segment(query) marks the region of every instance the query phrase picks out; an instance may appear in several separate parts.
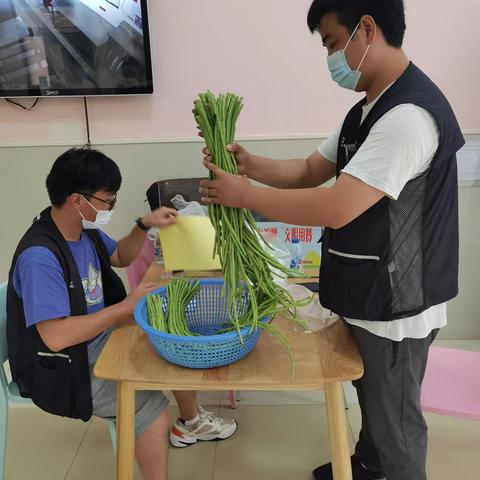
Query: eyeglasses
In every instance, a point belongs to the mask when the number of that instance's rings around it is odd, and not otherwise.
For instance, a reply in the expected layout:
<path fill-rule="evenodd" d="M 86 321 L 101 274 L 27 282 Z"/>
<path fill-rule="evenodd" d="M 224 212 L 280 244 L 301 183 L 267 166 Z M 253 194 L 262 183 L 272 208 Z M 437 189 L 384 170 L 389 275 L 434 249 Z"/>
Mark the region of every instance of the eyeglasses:
<path fill-rule="evenodd" d="M 115 207 L 117 200 L 117 194 L 115 194 L 114 198 L 111 200 L 104 200 L 93 195 L 89 193 L 83 192 L 77 192 L 80 194 L 96 200 L 109 205 L 108 211 L 109 210 L 110 211 Z"/>

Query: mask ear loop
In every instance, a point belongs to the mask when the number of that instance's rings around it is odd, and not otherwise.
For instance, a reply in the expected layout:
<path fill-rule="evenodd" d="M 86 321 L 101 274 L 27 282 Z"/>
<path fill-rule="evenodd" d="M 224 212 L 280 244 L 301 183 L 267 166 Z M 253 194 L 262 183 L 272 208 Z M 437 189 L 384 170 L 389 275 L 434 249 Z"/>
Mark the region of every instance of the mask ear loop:
<path fill-rule="evenodd" d="M 371 46 L 371 44 L 369 44 L 356 70 L 359 71 L 359 70 L 365 59 Z"/>
<path fill-rule="evenodd" d="M 346 45 L 343 50 L 345 52 L 352 40 L 355 34 L 359 29 L 360 25 L 360 23 L 358 23 L 356 27 L 352 33 Z M 359 71 L 359 70 L 365 59 L 371 46 L 371 44 L 369 44 L 356 70 Z"/>
<path fill-rule="evenodd" d="M 81 217 L 83 219 L 81 220 L 87 221 L 86 219 L 80 210 L 77 210 L 77 211 Z"/>
<path fill-rule="evenodd" d="M 82 197 L 89 205 L 90 206 L 94 209 L 97 214 L 99 210 L 94 207 L 83 195 L 81 195 Z"/>
<path fill-rule="evenodd" d="M 359 28 L 360 27 L 360 23 L 358 23 L 346 44 L 343 50 L 346 51 L 350 43 L 353 38 L 353 37 Z"/>
<path fill-rule="evenodd" d="M 81 217 L 83 221 L 88 221 L 80 210 L 76 210 L 79 214 Z M 83 194 L 80 194 L 81 196 L 84 200 L 86 202 L 95 210 L 96 210 L 95 207 L 92 206 L 84 196 Z"/>

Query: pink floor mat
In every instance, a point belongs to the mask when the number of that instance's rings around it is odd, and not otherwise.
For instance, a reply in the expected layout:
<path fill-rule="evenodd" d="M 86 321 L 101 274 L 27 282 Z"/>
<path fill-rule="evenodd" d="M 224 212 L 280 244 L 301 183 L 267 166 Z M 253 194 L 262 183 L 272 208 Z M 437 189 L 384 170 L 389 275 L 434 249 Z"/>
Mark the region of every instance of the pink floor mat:
<path fill-rule="evenodd" d="M 431 347 L 424 382 L 422 388 L 422 406 L 425 411 L 471 419 L 480 420 L 480 353 L 439 347 Z"/>

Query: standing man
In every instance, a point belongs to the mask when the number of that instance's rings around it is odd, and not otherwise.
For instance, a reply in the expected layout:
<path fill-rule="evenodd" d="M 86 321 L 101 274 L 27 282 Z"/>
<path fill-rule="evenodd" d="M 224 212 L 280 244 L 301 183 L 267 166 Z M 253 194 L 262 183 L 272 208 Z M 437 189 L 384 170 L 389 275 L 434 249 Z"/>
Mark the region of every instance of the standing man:
<path fill-rule="evenodd" d="M 320 299 L 323 306 L 344 317 L 363 357 L 365 372 L 363 378 L 354 383 L 358 394 L 362 416 L 360 437 L 351 460 L 354 480 L 426 480 L 427 427 L 421 411 L 420 396 L 429 347 L 440 328 L 446 325 L 446 302 L 458 294 L 458 196 L 456 154 L 464 142 L 457 120 L 447 100 L 435 84 L 409 60 L 402 48 L 405 26 L 404 0 L 314 0 L 308 15 L 308 25 L 312 33 L 318 32 L 328 53 L 327 63 L 333 80 L 342 87 L 366 94 L 365 98 L 352 108 L 336 132 L 305 160 L 276 161 L 252 155 L 237 144 L 228 147 L 235 155 L 242 178 L 227 174 L 213 164 L 206 149 L 205 165 L 217 176 L 216 180 L 203 182 L 201 190 L 207 202 L 254 210 L 273 220 L 302 225 L 327 226 L 322 244 Z M 314 469 L 313 478 L 319 480 L 333 479 L 331 463 Z M 253 187 L 246 177 L 274 188 Z M 337 180 L 331 188 L 318 187 L 335 176 Z"/>
<path fill-rule="evenodd" d="M 21 240 L 14 255 L 9 276 L 7 299 L 7 339 L 12 376 L 22 396 L 31 398 L 36 405 L 49 413 L 88 421 L 92 415 L 114 420 L 116 416 L 116 383 L 94 378 L 93 368 L 113 329 L 131 320 L 135 304 L 152 289 L 153 285 L 141 285 L 126 297 L 122 282 L 111 267 L 127 267 L 137 256 L 144 242 L 147 230 L 151 227 L 162 228 L 175 222 L 176 210 L 160 208 L 136 220 L 133 228 L 127 236 L 116 242 L 100 230 L 112 217 L 122 179 L 118 166 L 101 152 L 89 149 L 70 149 L 56 160 L 47 178 L 46 184 L 51 203 L 34 221 Z M 168 430 L 167 398 L 159 391 L 138 391 L 136 395 L 135 431 L 136 435 L 135 456 L 145 480 L 167 480 Z M 223 419 L 197 405 L 196 392 L 174 392 L 181 414 L 170 434 L 170 442 L 176 447 L 185 447 L 201 440 L 223 439 L 232 435 L 238 426 L 234 420 Z"/>

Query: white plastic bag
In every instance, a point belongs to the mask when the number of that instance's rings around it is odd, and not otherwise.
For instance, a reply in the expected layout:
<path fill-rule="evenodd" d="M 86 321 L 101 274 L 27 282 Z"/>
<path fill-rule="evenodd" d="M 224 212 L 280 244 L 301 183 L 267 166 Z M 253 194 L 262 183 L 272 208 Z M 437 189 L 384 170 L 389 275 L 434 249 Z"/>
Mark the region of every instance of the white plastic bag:
<path fill-rule="evenodd" d="M 205 212 L 201 205 L 197 201 L 193 201 L 187 202 L 183 197 L 183 196 L 178 194 L 173 197 L 171 201 L 177 210 L 180 216 L 206 216 Z"/>
<path fill-rule="evenodd" d="M 277 239 L 270 233 L 263 232 L 262 234 L 258 234 L 259 240 L 264 251 L 266 252 L 286 268 L 290 268 L 291 258 L 291 253 L 285 249 L 284 244 Z M 269 268 L 273 274 L 273 279 L 276 284 L 285 288 L 288 286 L 287 275 L 279 270 L 272 267 Z"/>
<path fill-rule="evenodd" d="M 297 307 L 296 312 L 297 310 L 298 319 L 305 323 L 303 325 L 307 331 L 314 332 L 321 330 L 328 327 L 337 321 L 340 317 L 329 310 L 325 309 L 320 303 L 318 294 L 314 294 L 314 298 L 307 306 Z M 298 284 L 289 284 L 288 286 L 284 287 L 295 300 L 301 300 L 313 294 L 309 289 Z"/>

